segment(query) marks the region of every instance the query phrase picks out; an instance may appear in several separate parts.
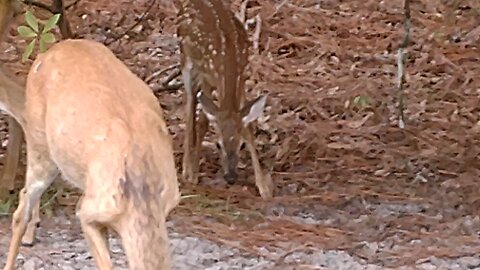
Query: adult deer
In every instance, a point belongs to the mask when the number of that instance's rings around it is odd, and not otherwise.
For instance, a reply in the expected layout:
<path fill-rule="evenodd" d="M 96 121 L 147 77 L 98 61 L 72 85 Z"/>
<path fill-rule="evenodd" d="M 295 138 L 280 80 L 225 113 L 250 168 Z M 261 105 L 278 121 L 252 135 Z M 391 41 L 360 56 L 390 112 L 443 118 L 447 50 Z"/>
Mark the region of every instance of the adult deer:
<path fill-rule="evenodd" d="M 9 142 L 8 142 L 4 165 L 2 172 L 0 187 L 5 187 L 9 190 L 14 190 L 14 181 L 20 157 L 23 138 L 23 132 L 22 127 L 24 123 L 23 117 L 25 98 L 25 90 L 23 86 L 13 78 L 13 76 L 8 75 L 2 66 L 0 66 L 0 109 L 7 112 L 10 116 L 7 117 L 8 121 Z M 13 0 L 0 0 L 0 40 L 2 40 L 13 16 L 14 10 L 15 9 Z"/>
<path fill-rule="evenodd" d="M 99 269 L 112 269 L 106 238 L 107 227 L 119 234 L 128 259 L 130 269 L 139 270 L 169 269 L 168 239 L 165 220 L 170 211 L 178 204 L 180 196 L 178 186 L 171 139 L 158 101 L 145 83 L 131 72 L 108 48 L 97 42 L 85 40 L 66 40 L 53 45 L 46 53 L 39 55 L 32 65 L 28 75 L 26 88 L 25 133 L 27 144 L 27 173 L 25 187 L 20 191 L 19 205 L 13 215 L 11 240 L 5 270 L 13 270 L 20 245 L 20 241 L 26 230 L 33 223 L 41 196 L 59 173 L 70 183 L 85 191 L 76 210 L 84 235 Z"/>
<path fill-rule="evenodd" d="M 8 123 L 8 142 L 3 165 L 0 187 L 4 187 L 10 190 L 14 190 L 14 182 L 17 172 L 18 165 L 20 160 L 21 148 L 23 140 L 23 131 L 22 126 L 24 125 L 23 118 L 23 112 L 25 100 L 25 89 L 10 76 L 6 75 L 4 70 L 0 66 L 0 110 L 6 111 L 10 116 L 7 117 Z"/>
<path fill-rule="evenodd" d="M 256 185 L 262 198 L 267 199 L 272 197 L 273 185 L 269 174 L 263 174 L 256 150 L 252 128 L 250 124 L 262 114 L 266 100 L 266 96 L 261 96 L 251 102 L 245 102 L 245 82 L 246 78 L 244 71 L 248 61 L 249 42 L 246 31 L 241 23 L 227 6 L 220 0 L 182 0 L 179 12 L 179 20 L 178 33 L 180 40 L 182 78 L 184 82 L 186 102 L 186 132 L 184 144 L 183 169 L 183 178 L 196 184 L 198 180 L 199 162 L 199 150 L 210 121 L 214 124 L 218 138 L 222 165 L 227 183 L 233 184 L 237 178 L 238 153 L 243 140 L 250 153 L 254 169 Z M 196 120 L 196 105 L 198 101 L 203 106 Z M 215 89 L 218 99 L 218 105 L 214 104 L 212 93 Z"/>
<path fill-rule="evenodd" d="M 24 86 L 19 84 L 12 76 L 6 74 L 2 66 L 0 68 L 0 109 L 6 111 L 10 116 L 7 117 L 8 125 L 8 137 L 9 139 L 5 156 L 0 185 L 0 187 L 4 187 L 10 190 L 14 190 L 14 181 L 16 176 L 20 158 L 23 135 L 22 123 L 20 119 L 25 101 L 24 93 L 25 91 Z M 3 38 L 13 16 L 13 13 L 20 10 L 19 1 L 9 0 L 0 0 L 0 41 Z M 52 6 L 49 10 L 53 13 L 59 13 L 62 15 L 59 20 L 59 24 L 60 32 L 63 38 L 71 38 L 73 35 L 68 21 L 65 15 L 64 5 L 62 0 L 54 0 Z M 4 91 L 6 87 L 14 88 L 18 91 Z M 6 99 L 10 99 L 12 102 L 1 102 Z M 34 240 L 30 237 L 31 240 L 24 240 L 24 242 L 30 242 Z M 6 109 L 6 104 L 13 106 Z"/>

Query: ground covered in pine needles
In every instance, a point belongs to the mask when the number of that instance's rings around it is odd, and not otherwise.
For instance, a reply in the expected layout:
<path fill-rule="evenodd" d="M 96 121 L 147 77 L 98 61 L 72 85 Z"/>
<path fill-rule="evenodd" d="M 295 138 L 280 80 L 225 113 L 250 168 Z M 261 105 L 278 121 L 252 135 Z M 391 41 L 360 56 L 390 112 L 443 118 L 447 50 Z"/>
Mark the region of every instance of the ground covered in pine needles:
<path fill-rule="evenodd" d="M 339 269 L 419 268 L 424 269 L 480 269 L 479 206 L 480 100 L 480 3 L 474 0 L 457 1 L 458 7 L 440 0 L 418 0 L 411 3 L 411 41 L 407 49 L 405 97 L 405 129 L 398 128 L 397 51 L 403 35 L 403 1 L 309 0 L 251 0 L 247 2 L 233 1 L 232 8 L 245 19 L 252 42 L 252 49 L 247 88 L 249 99 L 266 92 L 269 97 L 265 114 L 257 125 L 256 138 L 263 168 L 270 172 L 275 185 L 275 199 L 263 202 L 256 191 L 248 153 L 243 152 L 239 184 L 228 187 L 221 179 L 213 134 L 209 134 L 202 156 L 200 185 L 194 186 L 182 183 L 183 200 L 170 217 L 174 261 L 181 270 L 188 256 L 182 258 L 179 246 L 189 247 L 189 241 L 206 245 L 193 253 L 200 259 L 187 269 Z M 175 69 L 165 69 L 179 62 L 174 5 L 168 1 L 151 5 L 151 1 L 103 1 L 81 0 L 68 7 L 67 15 L 77 37 L 92 39 L 105 43 L 137 74 L 151 85 L 158 96 L 174 138 L 178 169 L 180 165 L 184 129 L 182 101 L 183 87 L 172 90 L 175 80 L 167 88 L 162 84 Z M 81 247 L 86 250 L 75 221 L 67 231 L 60 231 L 61 224 L 74 217 L 67 210 L 76 199 L 75 192 L 67 192 L 63 196 L 45 202 L 46 221 L 42 223 L 43 235 L 54 232 L 58 235 L 76 235 Z M 3 44 L 2 58 L 10 69 L 24 78 L 31 62 L 21 64 L 20 57 L 26 44 L 19 36 L 9 36 L 9 44 Z M 1 220 L 1 242 L 5 244 L 9 232 L 6 218 Z M 23 248 L 25 257 L 49 251 L 50 247 L 44 243 L 41 251 Z M 233 251 L 224 257 L 214 257 L 229 250 Z M 242 258 L 247 261 L 232 261 L 224 258 Z M 93 264 L 86 254 L 82 260 Z"/>

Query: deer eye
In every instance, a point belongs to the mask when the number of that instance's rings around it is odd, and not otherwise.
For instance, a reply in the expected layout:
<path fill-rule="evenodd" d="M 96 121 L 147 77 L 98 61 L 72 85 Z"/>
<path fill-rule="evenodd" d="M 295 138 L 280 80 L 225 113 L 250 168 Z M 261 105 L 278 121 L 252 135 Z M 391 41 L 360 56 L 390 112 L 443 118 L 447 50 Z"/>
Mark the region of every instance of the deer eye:
<path fill-rule="evenodd" d="M 217 149 L 220 150 L 221 148 L 221 146 L 219 142 L 216 142 L 215 144 Z"/>

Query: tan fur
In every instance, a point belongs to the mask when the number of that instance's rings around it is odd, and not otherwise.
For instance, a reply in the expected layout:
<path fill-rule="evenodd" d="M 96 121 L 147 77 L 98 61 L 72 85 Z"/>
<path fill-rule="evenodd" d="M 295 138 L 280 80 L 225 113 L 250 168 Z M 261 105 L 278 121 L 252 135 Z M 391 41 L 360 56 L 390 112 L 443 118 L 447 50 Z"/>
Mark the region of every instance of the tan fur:
<path fill-rule="evenodd" d="M 245 102 L 245 78 L 244 70 L 248 62 L 248 53 L 249 43 L 247 34 L 242 24 L 235 16 L 223 0 L 204 0 L 200 1 L 182 0 L 179 10 L 179 22 L 178 33 L 180 40 L 182 74 L 185 87 L 185 106 L 186 130 L 184 146 L 183 167 L 183 175 L 184 179 L 196 184 L 198 180 L 199 166 L 199 151 L 210 121 L 214 124 L 220 147 L 219 152 L 225 180 L 232 185 L 238 177 L 236 172 L 239 152 L 242 141 L 244 141 L 250 153 L 254 169 L 256 185 L 262 198 L 267 199 L 273 197 L 273 184 L 269 174 L 263 174 L 256 150 L 251 123 L 261 114 L 267 96 L 262 96 L 252 102 Z M 197 121 L 196 106 L 198 101 L 202 106 L 204 110 L 199 112 Z M 214 90 L 218 98 L 217 106 L 213 101 Z"/>
<path fill-rule="evenodd" d="M 25 99 L 25 90 L 23 86 L 14 79 L 12 75 L 6 73 L 3 67 L 0 65 L 0 109 L 5 111 L 11 116 L 7 117 L 9 130 L 7 150 L 5 154 L 5 160 L 1 178 L 0 187 L 5 187 L 9 190 L 14 190 L 14 182 L 20 158 L 21 151 L 21 147 L 23 140 L 23 131 L 21 125 L 23 125 L 23 114 Z M 12 19 L 15 7 L 15 4 L 13 0 L 0 0 L 0 40 L 3 40 Z"/>
<path fill-rule="evenodd" d="M 99 269 L 112 269 L 106 239 L 106 229 L 111 228 L 120 235 L 129 261 L 130 269 L 137 270 L 170 269 L 167 232 L 164 222 L 170 211 L 178 204 L 180 195 L 178 187 L 171 140 L 158 101 L 146 84 L 137 77 L 101 43 L 85 40 L 66 40 L 54 45 L 44 54 L 40 55 L 32 65 L 27 79 L 26 128 L 28 166 L 26 184 L 20 195 L 19 208 L 15 211 L 12 226 L 13 234 L 5 270 L 13 270 L 21 238 L 25 231 L 41 195 L 59 172 L 70 183 L 84 190 L 84 195 L 77 209 L 85 237 Z"/>

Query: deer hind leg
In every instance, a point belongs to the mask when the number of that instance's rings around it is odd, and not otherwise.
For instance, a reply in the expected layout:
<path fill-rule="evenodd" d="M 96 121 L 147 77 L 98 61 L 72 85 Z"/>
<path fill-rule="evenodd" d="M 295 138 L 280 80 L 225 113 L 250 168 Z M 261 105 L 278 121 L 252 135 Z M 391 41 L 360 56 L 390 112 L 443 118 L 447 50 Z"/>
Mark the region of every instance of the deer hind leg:
<path fill-rule="evenodd" d="M 182 175 L 185 180 L 194 184 L 198 183 L 198 162 L 198 152 L 194 151 L 197 149 L 196 134 L 196 91 L 193 78 L 193 64 L 188 58 L 182 70 L 182 79 L 184 83 L 185 91 L 185 111 L 186 125 L 185 132 L 184 149 L 182 167 Z"/>
<path fill-rule="evenodd" d="M 109 270 L 113 269 L 110 257 L 107 240 L 107 228 L 100 223 L 90 220 L 88 214 L 84 214 L 83 207 L 81 207 L 81 213 L 79 214 L 81 223 L 82 230 L 90 250 L 92 257 L 95 259 L 98 269 L 103 270 Z"/>
<path fill-rule="evenodd" d="M 273 183 L 269 174 L 263 174 L 259 160 L 254 142 L 253 132 L 251 127 L 249 124 L 244 130 L 243 136 L 247 147 L 250 153 L 252 161 L 252 164 L 254 168 L 255 180 L 256 185 L 262 198 L 266 200 L 273 197 Z"/>
<path fill-rule="evenodd" d="M 77 215 L 80 221 L 82 230 L 92 256 L 99 270 L 109 270 L 113 269 L 107 239 L 108 234 L 107 226 L 112 224 L 113 220 L 118 220 L 118 218 L 122 213 L 126 214 L 121 202 L 116 201 L 117 196 L 113 193 L 109 193 L 114 189 L 107 189 L 110 191 L 96 189 L 92 192 L 89 192 L 88 188 L 83 196 L 82 196 L 77 205 Z M 123 241 L 123 235 L 121 235 Z"/>
<path fill-rule="evenodd" d="M 58 174 L 58 170 L 55 164 L 49 157 L 45 148 L 37 148 L 28 146 L 26 186 L 21 190 L 19 197 L 19 205 L 14 213 L 12 223 L 12 235 L 6 265 L 4 270 L 14 270 L 15 262 L 19 250 L 21 239 L 24 235 L 28 227 L 32 226 L 36 226 L 34 218 L 38 218 L 38 212 L 34 214 L 35 211 L 39 211 L 38 207 L 41 197 L 44 192 L 51 184 Z M 32 216 L 37 215 L 37 217 Z"/>

